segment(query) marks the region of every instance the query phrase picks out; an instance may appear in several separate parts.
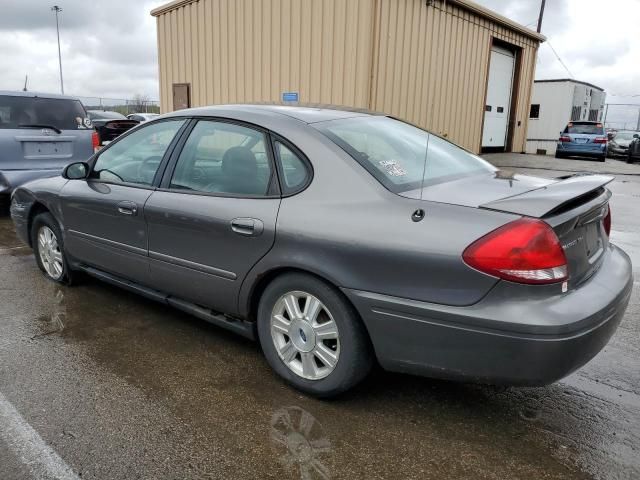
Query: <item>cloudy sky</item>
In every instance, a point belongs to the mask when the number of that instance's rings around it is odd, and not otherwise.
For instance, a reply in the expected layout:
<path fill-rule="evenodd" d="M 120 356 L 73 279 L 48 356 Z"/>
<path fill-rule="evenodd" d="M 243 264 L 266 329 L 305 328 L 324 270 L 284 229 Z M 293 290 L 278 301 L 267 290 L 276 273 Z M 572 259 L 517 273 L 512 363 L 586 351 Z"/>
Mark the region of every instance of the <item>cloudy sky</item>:
<path fill-rule="evenodd" d="M 29 75 L 29 89 L 43 91 L 59 91 L 55 18 L 49 7 L 55 2 L 63 8 L 60 19 L 65 92 L 80 96 L 97 96 L 119 98 L 129 98 L 136 94 L 146 95 L 152 99 L 158 99 L 156 35 L 155 20 L 148 14 L 151 9 L 166 2 L 159 0 L 0 0 L 0 89 L 22 89 L 25 75 Z M 541 45 L 536 78 L 566 78 L 570 75 L 553 53 L 551 46 L 564 62 L 573 77 L 604 87 L 611 103 L 640 103 L 640 45 L 637 22 L 640 17 L 640 0 L 615 0 L 604 4 L 599 0 L 548 0 L 542 32 L 549 37 L 549 43 Z M 535 28 L 540 0 L 476 0 L 477 2 L 527 26 Z"/>

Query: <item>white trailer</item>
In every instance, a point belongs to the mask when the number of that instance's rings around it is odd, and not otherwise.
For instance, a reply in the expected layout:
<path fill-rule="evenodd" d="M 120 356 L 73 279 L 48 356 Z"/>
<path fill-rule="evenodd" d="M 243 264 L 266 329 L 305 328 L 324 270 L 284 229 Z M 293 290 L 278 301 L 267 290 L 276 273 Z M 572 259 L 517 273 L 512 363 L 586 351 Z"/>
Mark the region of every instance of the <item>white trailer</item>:
<path fill-rule="evenodd" d="M 534 85 L 528 126 L 526 153 L 554 155 L 559 134 L 565 127 L 569 121 L 602 121 L 606 95 L 603 89 L 589 83 L 568 79 L 559 79 L 555 80 L 535 80 Z"/>

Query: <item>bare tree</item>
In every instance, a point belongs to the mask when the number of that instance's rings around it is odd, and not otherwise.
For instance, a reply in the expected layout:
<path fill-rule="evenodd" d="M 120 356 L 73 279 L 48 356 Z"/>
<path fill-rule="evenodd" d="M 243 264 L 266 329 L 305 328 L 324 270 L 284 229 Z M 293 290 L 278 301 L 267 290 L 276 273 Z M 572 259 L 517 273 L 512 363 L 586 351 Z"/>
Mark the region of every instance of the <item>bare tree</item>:
<path fill-rule="evenodd" d="M 129 110 L 133 113 L 146 113 L 150 104 L 150 98 L 146 95 L 140 94 L 136 94 L 133 98 L 129 103 Z"/>

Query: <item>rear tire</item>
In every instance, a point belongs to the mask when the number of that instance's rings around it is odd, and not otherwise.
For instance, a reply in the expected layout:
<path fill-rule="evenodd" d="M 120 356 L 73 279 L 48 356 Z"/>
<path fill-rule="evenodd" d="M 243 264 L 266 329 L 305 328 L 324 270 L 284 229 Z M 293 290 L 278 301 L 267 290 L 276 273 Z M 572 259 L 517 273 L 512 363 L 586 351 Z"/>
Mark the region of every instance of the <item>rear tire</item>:
<path fill-rule="evenodd" d="M 599 156 L 598 161 L 602 162 L 606 162 L 606 155 L 604 155 L 600 157 Z"/>
<path fill-rule="evenodd" d="M 58 223 L 50 213 L 45 212 L 39 214 L 34 218 L 31 229 L 31 240 L 36 259 L 37 265 L 47 278 L 55 282 L 68 285 L 72 283 L 73 273 L 70 268 L 66 259 L 66 254 L 64 250 L 64 242 L 61 230 Z"/>
<path fill-rule="evenodd" d="M 561 159 L 566 158 L 564 155 L 558 152 L 555 153 L 555 158 Z"/>
<path fill-rule="evenodd" d="M 352 388 L 367 376 L 373 364 L 373 355 L 368 335 L 356 311 L 338 290 L 314 276 L 298 273 L 291 273 L 278 277 L 270 283 L 262 295 L 258 310 L 258 335 L 266 360 L 276 373 L 295 388 L 311 395 L 322 398 L 334 397 Z"/>

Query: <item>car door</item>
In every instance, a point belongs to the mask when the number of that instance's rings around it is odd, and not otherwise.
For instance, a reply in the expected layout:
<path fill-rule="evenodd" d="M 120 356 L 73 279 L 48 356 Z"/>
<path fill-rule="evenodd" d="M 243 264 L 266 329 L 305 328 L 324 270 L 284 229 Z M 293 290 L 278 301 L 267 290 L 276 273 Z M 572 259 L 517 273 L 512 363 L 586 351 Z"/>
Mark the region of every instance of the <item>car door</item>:
<path fill-rule="evenodd" d="M 144 213 L 148 228 L 148 235 L 151 279 L 155 288 L 180 298 L 226 313 L 236 313 L 238 292 L 247 273 L 271 248 L 274 242 L 276 219 L 280 201 L 269 139 L 267 133 L 241 124 L 218 120 L 198 120 L 180 152 L 176 152 L 159 188 L 150 197 L 144 207 Z"/>
<path fill-rule="evenodd" d="M 88 179 L 70 180 L 61 190 L 61 200 L 65 229 L 65 248 L 72 257 L 83 263 L 140 283 L 147 284 L 149 279 L 147 248 L 147 232 L 143 211 L 144 205 L 154 189 L 154 180 L 159 181 L 159 169 L 187 120 L 181 119 L 171 119 L 154 123 L 133 132 L 110 145 L 95 158 Z"/>

